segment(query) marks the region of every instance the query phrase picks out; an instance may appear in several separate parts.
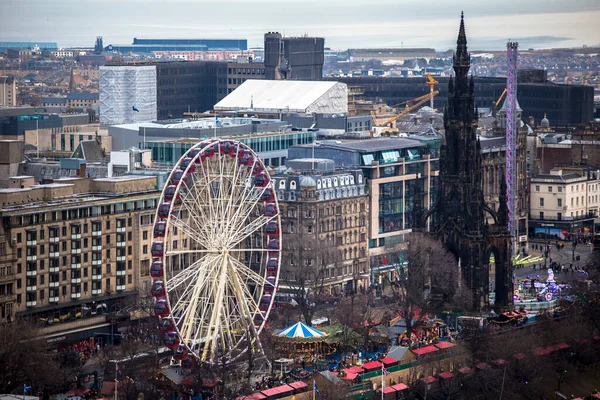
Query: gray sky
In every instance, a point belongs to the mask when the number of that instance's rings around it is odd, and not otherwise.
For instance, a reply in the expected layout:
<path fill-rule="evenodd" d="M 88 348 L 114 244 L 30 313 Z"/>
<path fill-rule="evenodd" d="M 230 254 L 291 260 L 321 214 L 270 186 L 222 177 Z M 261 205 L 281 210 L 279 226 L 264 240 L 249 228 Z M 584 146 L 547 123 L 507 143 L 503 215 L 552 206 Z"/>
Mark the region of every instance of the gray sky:
<path fill-rule="evenodd" d="M 262 46 L 263 34 L 268 31 L 279 31 L 289 36 L 305 34 L 325 37 L 327 47 L 342 49 L 357 47 L 431 47 L 442 50 L 454 47 L 461 9 L 465 12 L 466 26 L 470 49 L 491 50 L 504 48 L 508 39 L 519 41 L 521 48 L 575 47 L 600 45 L 600 0 L 428 0 L 229 0 L 0 0 L 0 14 L 4 17 L 0 29 L 0 41 L 56 41 L 62 46 L 93 46 L 96 36 L 103 36 L 105 44 L 130 44 L 133 37 L 190 38 L 247 38 L 250 46 Z"/>

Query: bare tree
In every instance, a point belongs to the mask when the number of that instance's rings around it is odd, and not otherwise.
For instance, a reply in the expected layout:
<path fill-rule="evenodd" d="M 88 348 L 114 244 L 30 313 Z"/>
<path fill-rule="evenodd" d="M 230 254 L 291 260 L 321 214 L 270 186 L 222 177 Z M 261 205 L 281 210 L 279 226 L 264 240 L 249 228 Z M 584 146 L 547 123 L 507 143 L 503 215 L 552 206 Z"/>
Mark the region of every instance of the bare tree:
<path fill-rule="evenodd" d="M 420 319 L 454 297 L 458 285 L 458 271 L 456 262 L 452 255 L 443 248 L 439 242 L 422 234 L 412 233 L 409 237 L 406 255 L 407 266 L 399 268 L 397 282 L 392 282 L 392 287 L 399 311 L 405 324 L 407 337 L 410 340 L 415 324 L 418 324 Z"/>
<path fill-rule="evenodd" d="M 17 320 L 7 324 L 0 324 L 0 393 L 18 393 L 23 394 L 24 385 L 33 387 L 31 393 L 36 393 L 46 389 L 52 393 L 69 389 L 69 382 L 73 382 L 76 375 L 80 368 L 79 358 L 73 363 L 68 362 L 61 365 L 60 360 L 55 356 L 49 353 L 44 340 L 40 339 L 37 327 L 25 320 Z"/>
<path fill-rule="evenodd" d="M 286 234 L 284 244 L 281 273 L 281 279 L 284 285 L 288 287 L 306 324 L 311 326 L 316 304 L 321 299 L 326 277 L 325 271 L 328 266 L 335 264 L 336 258 L 336 249 L 324 241 L 320 240 L 316 234 L 306 233 L 302 226 L 294 233 Z"/>

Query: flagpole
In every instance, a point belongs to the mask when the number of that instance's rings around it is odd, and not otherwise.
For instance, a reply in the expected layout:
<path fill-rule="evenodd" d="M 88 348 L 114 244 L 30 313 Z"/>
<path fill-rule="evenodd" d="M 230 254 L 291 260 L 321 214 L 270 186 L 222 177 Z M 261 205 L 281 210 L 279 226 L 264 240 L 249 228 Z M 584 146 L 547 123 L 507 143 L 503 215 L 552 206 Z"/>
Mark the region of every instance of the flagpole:
<path fill-rule="evenodd" d="M 382 362 L 381 377 L 381 389 L 380 387 L 381 393 L 381 400 L 384 400 L 384 394 L 383 390 L 384 386 L 384 366 Z"/>
<path fill-rule="evenodd" d="M 118 400 L 118 376 L 117 378 L 118 372 L 118 363 L 119 362 L 115 361 L 115 400 Z"/>
<path fill-rule="evenodd" d="M 313 397 L 312 395 L 313 400 L 315 400 L 316 392 L 315 394 L 316 383 L 314 379 L 313 382 Z"/>

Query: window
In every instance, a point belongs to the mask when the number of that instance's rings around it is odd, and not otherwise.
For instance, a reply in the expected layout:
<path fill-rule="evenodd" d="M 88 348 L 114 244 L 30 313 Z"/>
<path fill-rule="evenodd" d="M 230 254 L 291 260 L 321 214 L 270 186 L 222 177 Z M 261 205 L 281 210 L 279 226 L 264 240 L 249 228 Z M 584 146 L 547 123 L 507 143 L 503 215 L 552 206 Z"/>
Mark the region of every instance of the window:
<path fill-rule="evenodd" d="M 148 231 L 143 231 L 143 240 L 147 240 L 148 238 Z"/>
<path fill-rule="evenodd" d="M 558 212 L 560 213 L 557 213 L 557 220 L 562 220 L 562 213 Z"/>
<path fill-rule="evenodd" d="M 539 213 L 540 219 L 544 219 L 544 212 L 541 212 Z"/>
<path fill-rule="evenodd" d="M 562 193 L 563 189 L 560 185 L 558 188 L 558 192 L 561 193 Z"/>
<path fill-rule="evenodd" d="M 538 192 L 540 191 L 540 186 L 538 185 L 535 186 L 535 191 Z"/>
<path fill-rule="evenodd" d="M 143 254 L 148 254 L 148 245 L 144 245 L 143 248 Z"/>
<path fill-rule="evenodd" d="M 543 207 L 544 205 L 544 198 L 540 198 L 540 207 Z"/>
<path fill-rule="evenodd" d="M 130 275 L 132 274 L 128 275 L 128 284 L 132 284 L 132 275 Z"/>
<path fill-rule="evenodd" d="M 553 189 L 552 190 L 552 186 L 548 186 L 548 192 L 552 193 Z"/>
<path fill-rule="evenodd" d="M 558 207 L 562 207 L 562 200 L 563 199 L 559 198 L 557 200 L 557 205 Z"/>

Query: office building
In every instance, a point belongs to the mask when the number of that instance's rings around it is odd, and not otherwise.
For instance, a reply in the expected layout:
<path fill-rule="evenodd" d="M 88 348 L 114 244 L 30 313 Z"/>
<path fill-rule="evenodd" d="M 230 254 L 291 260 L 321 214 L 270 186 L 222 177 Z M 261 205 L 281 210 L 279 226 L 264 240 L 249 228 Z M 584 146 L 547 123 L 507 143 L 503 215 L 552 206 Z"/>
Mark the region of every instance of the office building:
<path fill-rule="evenodd" d="M 265 79 L 270 80 L 321 80 L 323 75 L 324 51 L 324 38 L 312 37 L 283 37 L 279 32 L 270 32 L 265 34 L 264 39 L 264 53 Z"/>
<path fill-rule="evenodd" d="M 0 106 L 17 107 L 17 90 L 15 78 L 13 77 L 0 76 Z"/>
<path fill-rule="evenodd" d="M 517 97 L 525 119 L 532 115 L 538 122 L 546 115 L 556 126 L 587 124 L 593 119 L 593 98 L 594 90 L 593 86 L 575 85 L 563 85 L 541 80 L 543 76 L 535 75 L 536 79 L 528 75 L 525 82 L 519 81 Z M 326 80 L 333 80 L 345 83 L 350 87 L 359 88 L 363 99 L 375 102 L 382 101 L 391 106 L 425 95 L 429 92 L 426 77 L 386 77 L 365 76 L 361 77 L 344 77 L 326 78 Z M 476 97 L 475 104 L 479 109 L 491 107 L 498 99 L 506 87 L 506 79 L 491 77 L 475 77 L 474 81 Z M 434 99 L 434 106 L 441 111 L 447 104 L 449 77 L 436 77 L 440 84 L 435 88 L 440 92 Z"/>
<path fill-rule="evenodd" d="M 368 252 L 370 271 L 370 282 L 374 285 L 384 285 L 388 279 L 395 280 L 397 269 L 404 265 L 404 236 L 412 231 L 414 221 L 413 208 L 416 202 L 420 202 L 426 211 L 436 201 L 439 170 L 439 152 L 441 136 L 434 137 L 373 139 L 332 142 L 322 142 L 317 146 L 295 146 L 289 149 L 289 160 L 312 157 L 333 159 L 336 167 L 360 168 L 366 181 L 369 195 Z"/>
<path fill-rule="evenodd" d="M 279 202 L 284 245 L 280 281 L 280 287 L 284 289 L 298 289 L 298 285 L 304 285 L 311 295 L 320 294 L 345 294 L 366 290 L 369 284 L 367 257 L 368 197 L 361 169 L 334 169 L 332 160 L 320 159 L 297 159 L 288 162 L 289 169 L 283 168 L 272 176 Z"/>

